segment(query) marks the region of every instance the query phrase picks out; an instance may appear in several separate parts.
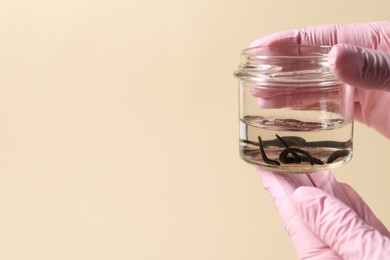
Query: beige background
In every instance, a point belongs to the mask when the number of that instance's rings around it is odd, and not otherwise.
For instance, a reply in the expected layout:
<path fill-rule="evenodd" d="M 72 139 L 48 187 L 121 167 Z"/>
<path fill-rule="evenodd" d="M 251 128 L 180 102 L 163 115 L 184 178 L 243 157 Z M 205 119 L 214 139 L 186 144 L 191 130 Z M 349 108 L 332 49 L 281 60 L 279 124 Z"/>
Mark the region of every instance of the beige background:
<path fill-rule="evenodd" d="M 276 31 L 326 23 L 343 23 L 389 19 L 390 2 L 386 0 L 272 1 L 172 0 L 168 1 L 90 0 L 17 0 L 1 0 L 0 8 L 0 259 L 95 259 L 174 260 L 297 259 L 270 199 L 261 186 L 253 168 L 238 158 L 237 84 L 232 74 L 239 61 L 239 51 L 260 36 Z M 355 187 L 386 225 L 390 227 L 390 211 L 388 207 L 390 177 L 389 142 L 370 129 L 357 124 L 355 138 L 355 157 L 349 165 L 335 171 L 339 179 Z"/>

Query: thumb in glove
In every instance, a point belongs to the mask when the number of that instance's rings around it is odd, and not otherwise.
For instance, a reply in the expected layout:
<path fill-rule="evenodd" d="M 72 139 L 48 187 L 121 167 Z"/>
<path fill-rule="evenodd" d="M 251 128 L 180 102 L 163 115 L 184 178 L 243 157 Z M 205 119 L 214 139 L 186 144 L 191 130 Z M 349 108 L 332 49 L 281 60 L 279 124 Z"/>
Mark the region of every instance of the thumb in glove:
<path fill-rule="evenodd" d="M 338 44 L 333 47 L 329 54 L 329 65 L 332 72 L 339 79 L 347 84 L 357 88 L 355 100 L 355 118 L 361 122 L 375 129 L 386 137 L 390 137 L 390 121 L 388 115 L 385 111 L 389 110 L 390 88 L 390 54 L 388 53 L 346 44 Z"/>

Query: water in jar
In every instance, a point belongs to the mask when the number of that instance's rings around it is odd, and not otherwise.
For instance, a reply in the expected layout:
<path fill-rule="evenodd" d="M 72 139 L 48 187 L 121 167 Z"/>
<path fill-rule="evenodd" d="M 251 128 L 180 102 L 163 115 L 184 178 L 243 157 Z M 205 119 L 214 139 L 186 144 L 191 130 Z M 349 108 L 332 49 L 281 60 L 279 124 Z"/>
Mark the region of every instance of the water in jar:
<path fill-rule="evenodd" d="M 240 119 L 240 155 L 246 161 L 260 166 L 266 169 L 284 172 L 300 172 L 304 173 L 318 171 L 330 168 L 334 168 L 349 161 L 352 156 L 352 142 L 353 120 L 346 121 L 336 113 L 327 112 L 325 116 L 323 111 L 318 111 L 293 110 L 283 113 L 285 117 L 280 118 L 253 116 L 246 116 Z M 313 118 L 319 118 L 319 120 L 313 120 Z"/>

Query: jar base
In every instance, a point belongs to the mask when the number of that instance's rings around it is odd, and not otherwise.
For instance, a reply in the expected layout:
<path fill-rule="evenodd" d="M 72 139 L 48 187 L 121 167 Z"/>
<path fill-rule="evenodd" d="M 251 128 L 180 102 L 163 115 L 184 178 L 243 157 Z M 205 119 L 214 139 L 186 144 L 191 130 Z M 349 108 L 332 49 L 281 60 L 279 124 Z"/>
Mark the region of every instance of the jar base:
<path fill-rule="evenodd" d="M 348 153 L 344 156 L 336 158 L 333 162 L 327 163 L 326 161 L 321 164 L 311 163 L 307 160 L 299 162 L 282 164 L 279 160 L 275 160 L 280 164 L 271 164 L 264 162 L 260 151 L 246 151 L 242 149 L 240 151 L 240 156 L 244 161 L 257 167 L 266 170 L 274 172 L 289 173 L 295 174 L 306 173 L 304 174 L 316 172 L 327 170 L 334 169 L 343 165 L 347 163 L 351 160 L 353 155 L 352 151 L 348 151 Z"/>

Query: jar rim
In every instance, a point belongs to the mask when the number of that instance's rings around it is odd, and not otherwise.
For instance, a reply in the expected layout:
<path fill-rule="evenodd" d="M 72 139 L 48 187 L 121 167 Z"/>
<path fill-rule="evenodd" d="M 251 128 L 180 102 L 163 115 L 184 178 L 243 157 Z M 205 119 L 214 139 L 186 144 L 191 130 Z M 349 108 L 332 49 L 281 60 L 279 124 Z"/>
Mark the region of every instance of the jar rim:
<path fill-rule="evenodd" d="M 283 59 L 319 59 L 327 59 L 329 51 L 331 50 L 332 46 L 325 45 L 290 44 L 286 45 L 264 45 L 246 48 L 241 51 L 242 56 L 247 58 L 264 59 L 270 59 L 274 58 Z"/>
<path fill-rule="evenodd" d="M 328 60 L 328 53 L 332 47 L 323 45 L 312 45 L 290 44 L 289 45 L 267 46 L 259 46 L 243 49 L 241 52 L 241 63 L 234 75 L 241 80 L 248 81 L 258 84 L 275 85 L 284 85 L 289 84 L 303 86 L 309 84 L 326 86 L 337 85 L 341 83 L 330 71 Z"/>

